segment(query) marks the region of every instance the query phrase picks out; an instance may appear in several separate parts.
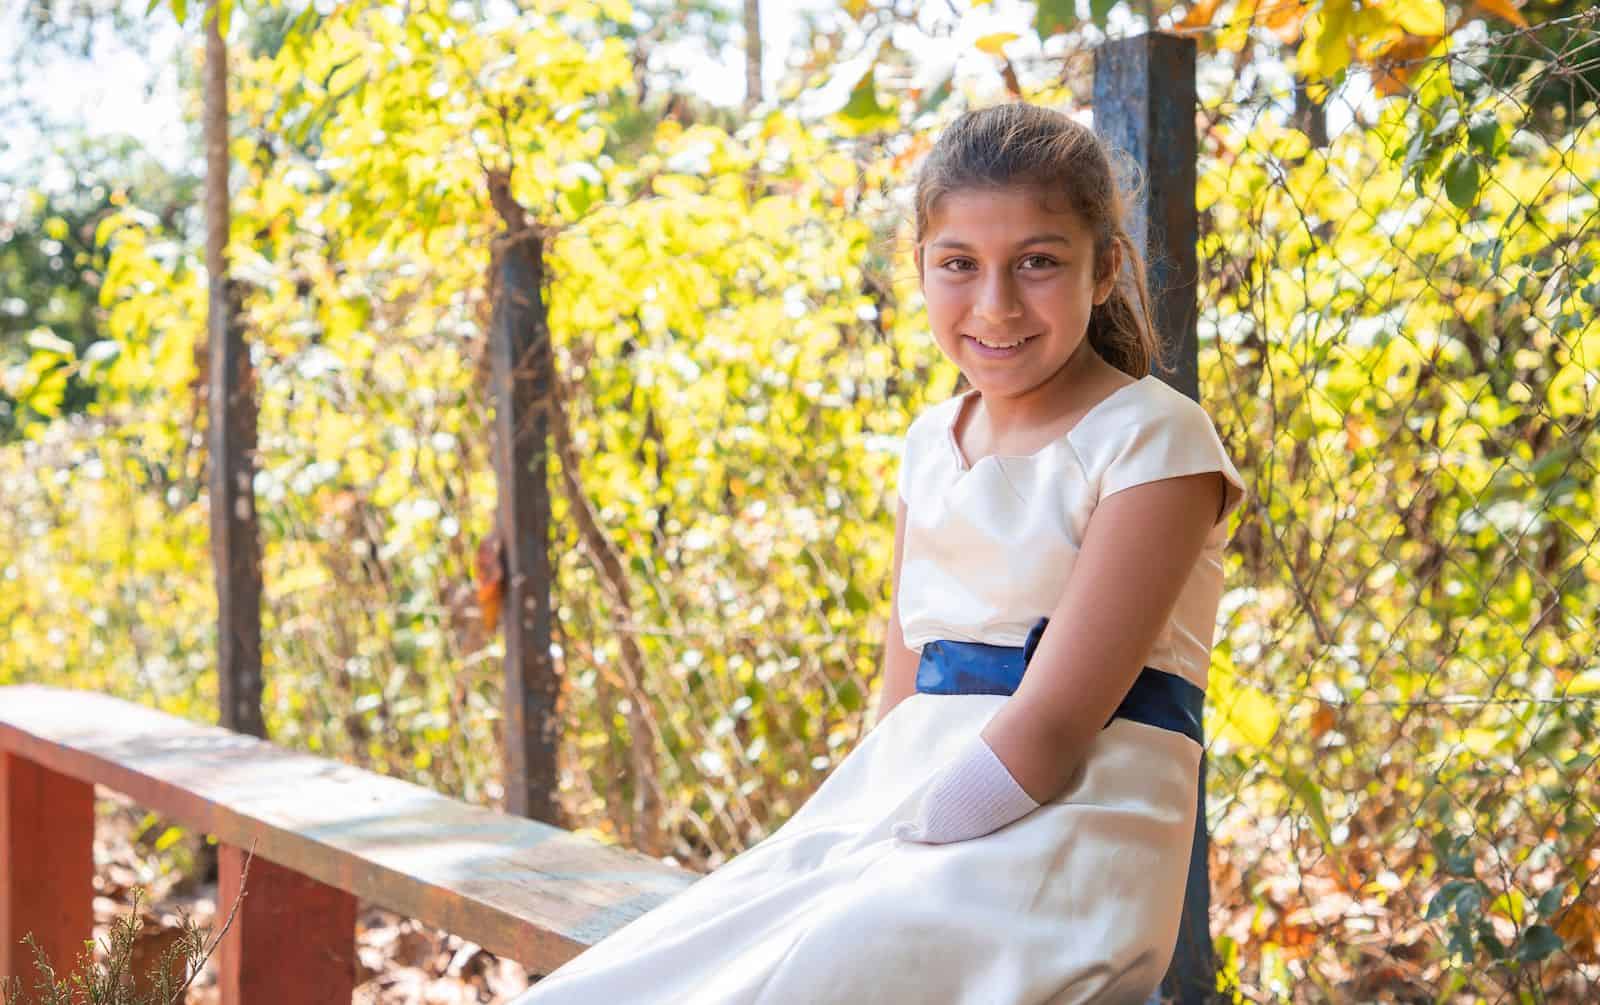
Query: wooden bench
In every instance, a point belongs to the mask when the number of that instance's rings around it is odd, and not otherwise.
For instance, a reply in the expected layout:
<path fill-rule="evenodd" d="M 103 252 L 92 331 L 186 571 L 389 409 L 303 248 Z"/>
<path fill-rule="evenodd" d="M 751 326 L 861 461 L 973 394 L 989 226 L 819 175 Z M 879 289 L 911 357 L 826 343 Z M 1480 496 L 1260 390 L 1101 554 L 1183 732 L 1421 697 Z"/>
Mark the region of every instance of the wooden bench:
<path fill-rule="evenodd" d="M 220 847 L 220 908 L 233 905 L 245 853 L 255 847 L 244 898 L 218 953 L 223 1003 L 349 1003 L 355 978 L 354 927 L 358 899 L 452 932 L 543 975 L 692 883 L 698 875 L 543 824 L 466 804 L 414 785 L 221 729 L 197 724 L 104 695 L 32 686 L 0 687 L 0 974 L 33 978 L 32 956 L 18 941 L 30 931 L 64 972 L 92 933 L 93 787 L 99 783 L 191 828 L 217 836 Z"/>

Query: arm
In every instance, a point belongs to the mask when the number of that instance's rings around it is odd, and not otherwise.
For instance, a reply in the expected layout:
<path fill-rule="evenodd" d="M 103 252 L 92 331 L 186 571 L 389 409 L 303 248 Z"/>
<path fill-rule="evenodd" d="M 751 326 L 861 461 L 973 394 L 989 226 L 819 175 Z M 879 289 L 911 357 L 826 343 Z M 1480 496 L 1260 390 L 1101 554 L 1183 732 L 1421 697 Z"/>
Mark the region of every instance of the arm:
<path fill-rule="evenodd" d="M 898 611 L 898 605 L 906 514 L 906 505 L 903 499 L 898 501 L 895 529 L 892 571 L 891 607 L 882 663 L 880 696 L 873 722 L 873 728 L 902 700 L 914 692 L 916 670 L 919 660 L 919 653 L 906 647 Z"/>
<path fill-rule="evenodd" d="M 1220 473 L 1208 472 L 1142 483 L 1109 496 L 1097 505 L 1068 583 L 1015 694 L 987 724 L 981 734 L 1024 791 L 1040 804 L 1058 796 L 1077 774 L 1089 746 L 1128 692 L 1194 567 L 1223 502 L 1224 482 Z"/>
<path fill-rule="evenodd" d="M 895 812 L 894 837 L 926 843 L 947 843 L 980 837 L 1023 817 L 1065 790 L 1079 771 L 1088 748 L 1127 693 L 1198 560 L 1220 505 L 1221 476 L 1206 473 L 1142 483 L 1113 494 L 1098 504 L 1067 585 L 1015 694 L 945 768 Z"/>

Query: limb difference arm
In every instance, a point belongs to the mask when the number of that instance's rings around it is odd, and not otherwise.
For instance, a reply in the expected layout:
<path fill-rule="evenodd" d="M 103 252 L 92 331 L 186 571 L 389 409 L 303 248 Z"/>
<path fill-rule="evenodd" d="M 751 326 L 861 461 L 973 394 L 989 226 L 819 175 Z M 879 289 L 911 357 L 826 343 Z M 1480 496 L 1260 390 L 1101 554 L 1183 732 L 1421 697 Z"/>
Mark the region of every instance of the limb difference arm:
<path fill-rule="evenodd" d="M 1207 472 L 1140 483 L 1107 496 L 1097 505 L 1066 588 L 1043 633 L 1019 689 L 960 753 L 915 794 L 892 832 L 903 840 L 946 844 L 982 836 L 1016 820 L 1061 794 L 1076 776 L 1091 743 L 1128 692 L 1198 560 L 1223 499 L 1224 485 L 1221 473 Z"/>

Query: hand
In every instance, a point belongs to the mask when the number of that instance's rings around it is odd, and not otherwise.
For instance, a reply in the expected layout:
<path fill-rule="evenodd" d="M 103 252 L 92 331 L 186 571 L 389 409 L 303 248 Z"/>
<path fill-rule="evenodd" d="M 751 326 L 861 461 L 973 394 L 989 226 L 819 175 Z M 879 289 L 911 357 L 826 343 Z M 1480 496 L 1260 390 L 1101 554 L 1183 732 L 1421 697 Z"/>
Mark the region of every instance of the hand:
<path fill-rule="evenodd" d="M 906 841 L 935 844 L 953 843 L 986 835 L 1022 817 L 1041 805 L 1023 790 L 980 733 L 967 743 L 950 763 L 938 771 L 915 793 L 905 811 L 907 816 L 891 828 L 892 836 Z"/>

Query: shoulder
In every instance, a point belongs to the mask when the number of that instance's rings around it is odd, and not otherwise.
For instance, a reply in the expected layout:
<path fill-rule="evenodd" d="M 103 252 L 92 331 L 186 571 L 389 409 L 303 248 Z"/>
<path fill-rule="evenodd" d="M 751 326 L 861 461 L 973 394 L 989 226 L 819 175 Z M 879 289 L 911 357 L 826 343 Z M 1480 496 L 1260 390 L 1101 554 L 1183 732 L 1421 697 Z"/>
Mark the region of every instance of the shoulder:
<path fill-rule="evenodd" d="M 913 419 L 909 425 L 905 437 L 905 447 L 907 454 L 915 449 L 924 449 L 927 444 L 939 442 L 946 437 L 960 404 L 962 395 L 957 394 L 924 407 Z"/>
<path fill-rule="evenodd" d="M 903 502 L 934 489 L 928 480 L 937 468 L 942 442 L 946 438 L 960 401 L 957 395 L 926 407 L 911 421 L 902 442 L 897 494 Z"/>
<path fill-rule="evenodd" d="M 1140 479 L 1141 472 L 1159 477 L 1163 471 L 1175 474 L 1215 467 L 1228 472 L 1232 467 L 1211 416 L 1203 406 L 1154 375 L 1120 389 L 1085 417 L 1069 434 L 1069 441 L 1087 472 L 1111 482 Z"/>
<path fill-rule="evenodd" d="M 1215 437 L 1215 427 L 1209 415 L 1201 405 L 1154 375 L 1124 386 L 1104 400 L 1069 432 L 1068 439 L 1076 451 L 1086 459 L 1113 455 L 1136 441 L 1169 436 L 1186 436 Z"/>

